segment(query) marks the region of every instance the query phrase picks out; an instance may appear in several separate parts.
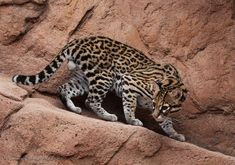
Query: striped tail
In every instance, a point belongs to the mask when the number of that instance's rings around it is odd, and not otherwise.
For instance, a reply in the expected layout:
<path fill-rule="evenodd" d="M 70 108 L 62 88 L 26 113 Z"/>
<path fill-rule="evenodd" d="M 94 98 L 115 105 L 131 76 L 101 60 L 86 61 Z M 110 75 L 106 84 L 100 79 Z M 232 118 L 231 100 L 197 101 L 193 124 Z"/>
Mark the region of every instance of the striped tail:
<path fill-rule="evenodd" d="M 45 67 L 42 71 L 35 75 L 15 75 L 12 77 L 12 81 L 17 84 L 30 85 L 32 85 L 44 82 L 48 80 L 57 70 L 62 64 L 66 59 L 65 55 L 62 50 L 52 61 L 50 64 Z"/>

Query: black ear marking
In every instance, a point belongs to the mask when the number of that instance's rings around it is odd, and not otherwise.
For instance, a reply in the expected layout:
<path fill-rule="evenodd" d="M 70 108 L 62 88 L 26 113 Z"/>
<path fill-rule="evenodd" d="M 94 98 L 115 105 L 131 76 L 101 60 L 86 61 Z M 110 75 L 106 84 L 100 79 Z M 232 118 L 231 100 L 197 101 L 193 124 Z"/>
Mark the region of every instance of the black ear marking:
<path fill-rule="evenodd" d="M 162 80 L 157 79 L 159 80 L 156 80 L 155 82 L 159 87 L 160 91 L 163 91 L 162 85 L 163 85 L 161 81 Z"/>
<path fill-rule="evenodd" d="M 162 84 L 162 83 L 159 79 L 154 82 L 158 85 L 159 85 L 159 88 Z"/>
<path fill-rule="evenodd" d="M 163 93 L 167 90 L 163 87 L 163 85 L 162 81 L 158 79 L 159 80 L 157 80 L 154 82 L 158 85 L 161 92 Z"/>

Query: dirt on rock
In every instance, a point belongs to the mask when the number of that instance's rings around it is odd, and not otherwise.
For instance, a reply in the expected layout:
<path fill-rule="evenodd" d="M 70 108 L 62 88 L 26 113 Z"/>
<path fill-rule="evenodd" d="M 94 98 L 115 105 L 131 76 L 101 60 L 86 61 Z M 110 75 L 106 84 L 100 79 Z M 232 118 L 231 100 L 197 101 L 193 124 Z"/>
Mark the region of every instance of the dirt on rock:
<path fill-rule="evenodd" d="M 235 36 L 235 0 L 201 0 L 196 1 L 180 0 L 168 0 L 164 1 L 148 0 L 139 1 L 125 0 L 88 0 L 84 1 L 54 0 L 0 0 L 0 123 L 0 149 L 4 148 L 0 155 L 0 164 L 19 162 L 23 164 L 33 164 L 37 158 L 44 163 L 58 164 L 63 163 L 74 164 L 78 162 L 90 164 L 121 164 L 124 160 L 131 164 L 153 164 L 158 161 L 162 164 L 189 164 L 195 162 L 199 164 L 234 164 L 235 150 Z M 74 38 L 88 37 L 92 35 L 104 35 L 132 46 L 142 51 L 150 58 L 159 63 L 165 62 L 173 64 L 179 71 L 181 76 L 189 91 L 189 95 L 183 107 L 183 111 L 171 114 L 177 131 L 184 134 L 188 143 L 180 143 L 155 133 L 163 133 L 151 117 L 149 113 L 141 109 L 137 109 L 137 117 L 141 119 L 147 129 L 134 127 L 118 123 L 113 123 L 97 120 L 93 112 L 84 109 L 83 117 L 66 111 L 56 94 L 57 87 L 69 78 L 69 72 L 64 65 L 48 82 L 32 87 L 24 87 L 20 88 L 11 83 L 11 77 L 17 73 L 35 74 L 45 67 L 66 43 Z M 120 123 L 125 123 L 120 100 L 114 96 L 110 94 L 104 102 L 105 109 L 118 115 Z M 76 98 L 75 103 L 80 105 L 84 108 L 83 102 Z M 123 159 L 130 155 L 129 162 Z M 108 138 L 107 142 L 103 139 L 102 135 Z"/>

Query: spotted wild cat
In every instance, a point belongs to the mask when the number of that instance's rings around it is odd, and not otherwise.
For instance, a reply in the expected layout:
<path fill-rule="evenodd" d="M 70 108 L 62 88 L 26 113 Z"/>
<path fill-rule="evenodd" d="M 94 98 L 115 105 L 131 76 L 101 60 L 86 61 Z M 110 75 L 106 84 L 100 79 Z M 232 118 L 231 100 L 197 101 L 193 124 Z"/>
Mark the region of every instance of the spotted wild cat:
<path fill-rule="evenodd" d="M 122 98 L 124 112 L 127 123 L 134 125 L 142 126 L 143 124 L 140 120 L 135 118 L 135 112 L 137 104 L 141 103 L 141 100 L 151 104 L 153 111 L 153 116 L 156 120 L 170 112 L 176 111 L 181 109 L 181 105 L 184 101 L 186 97 L 187 91 L 176 69 L 171 64 L 162 64 L 156 63 L 143 54 L 143 53 L 132 47 L 122 43 L 103 36 L 98 36 L 96 37 L 90 37 L 82 39 L 76 39 L 68 43 L 50 63 L 42 71 L 35 75 L 15 75 L 12 79 L 16 84 L 32 85 L 46 81 L 54 74 L 64 61 L 68 60 L 68 67 L 70 70 L 79 69 L 82 71 L 79 79 L 73 78 L 67 83 L 61 86 L 59 89 L 60 94 L 69 109 L 78 113 L 81 113 L 81 108 L 75 107 L 71 99 L 71 97 L 87 94 L 86 104 L 102 119 L 112 121 L 117 121 L 117 116 L 109 113 L 101 106 L 101 104 L 108 91 L 114 90 L 118 96 Z M 173 138 L 184 141 L 184 137 L 177 133 L 169 130 L 173 129 L 171 119 L 163 117 L 164 118 L 160 123 L 164 123 L 162 127 L 167 134 Z M 74 79 L 76 83 L 71 83 Z M 76 90 L 67 90 L 69 88 Z"/>

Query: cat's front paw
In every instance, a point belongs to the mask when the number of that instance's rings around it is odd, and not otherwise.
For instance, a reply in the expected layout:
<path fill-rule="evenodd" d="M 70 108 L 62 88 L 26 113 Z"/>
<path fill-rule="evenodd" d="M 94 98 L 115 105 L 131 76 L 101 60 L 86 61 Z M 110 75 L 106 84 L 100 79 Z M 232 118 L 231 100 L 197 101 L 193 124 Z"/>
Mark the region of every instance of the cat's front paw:
<path fill-rule="evenodd" d="M 171 135 L 170 137 L 176 140 L 183 142 L 187 141 L 186 140 L 185 136 L 182 134 L 174 134 L 176 135 Z"/>
<path fill-rule="evenodd" d="M 143 123 L 138 119 L 131 119 L 133 120 L 129 120 L 128 123 L 132 125 L 139 126 L 143 126 Z"/>

